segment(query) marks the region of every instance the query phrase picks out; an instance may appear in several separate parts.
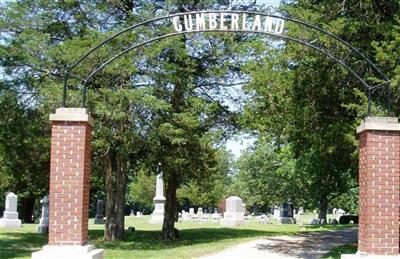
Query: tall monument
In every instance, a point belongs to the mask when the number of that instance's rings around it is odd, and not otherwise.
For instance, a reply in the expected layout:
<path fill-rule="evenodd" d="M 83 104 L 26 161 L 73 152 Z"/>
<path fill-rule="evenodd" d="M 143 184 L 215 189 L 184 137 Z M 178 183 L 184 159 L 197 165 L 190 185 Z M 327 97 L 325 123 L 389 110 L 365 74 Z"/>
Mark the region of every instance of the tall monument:
<path fill-rule="evenodd" d="M 164 184 L 162 176 L 162 173 L 160 169 L 161 164 L 159 162 L 157 170 L 156 187 L 156 194 L 154 198 L 153 197 L 154 205 L 154 210 L 149 221 L 150 224 L 158 224 L 163 223 L 164 215 L 164 208 L 165 200 L 166 200 L 164 196 Z"/>

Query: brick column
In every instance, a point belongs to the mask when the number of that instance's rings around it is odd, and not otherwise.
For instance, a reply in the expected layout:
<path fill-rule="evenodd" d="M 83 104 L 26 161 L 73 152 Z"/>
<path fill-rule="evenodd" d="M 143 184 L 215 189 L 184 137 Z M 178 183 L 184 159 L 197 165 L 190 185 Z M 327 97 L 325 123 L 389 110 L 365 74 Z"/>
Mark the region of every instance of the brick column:
<path fill-rule="evenodd" d="M 91 164 L 91 131 L 93 122 L 89 115 L 86 113 L 86 109 L 76 108 L 59 108 L 55 114 L 50 115 L 52 129 L 51 144 L 50 188 L 49 207 L 49 245 L 82 245 L 86 243 L 88 239 L 88 219 L 89 199 Z"/>
<path fill-rule="evenodd" d="M 50 182 L 49 209 L 49 239 L 48 244 L 41 250 L 32 254 L 32 259 L 42 259 L 49 258 L 68 259 L 72 258 L 99 259 L 103 258 L 103 250 L 95 249 L 93 245 L 88 245 L 88 223 L 91 159 L 91 132 L 93 124 L 93 120 L 84 108 L 58 108 L 55 114 L 51 114 L 50 118 L 52 130 L 51 141 Z"/>
<path fill-rule="evenodd" d="M 377 255 L 382 256 L 399 255 L 399 233 L 400 205 L 400 125 L 397 118 L 376 118 L 368 117 L 357 130 L 359 137 L 359 206 L 360 209 L 359 218 L 358 254 Z"/>

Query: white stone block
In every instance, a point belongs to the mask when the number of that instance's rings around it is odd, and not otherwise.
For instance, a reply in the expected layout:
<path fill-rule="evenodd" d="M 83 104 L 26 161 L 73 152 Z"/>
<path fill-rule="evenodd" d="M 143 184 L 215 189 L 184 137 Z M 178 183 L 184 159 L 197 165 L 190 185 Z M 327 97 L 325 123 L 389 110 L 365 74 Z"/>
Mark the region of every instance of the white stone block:
<path fill-rule="evenodd" d="M 18 219 L 18 212 L 4 211 L 4 219 Z"/>
<path fill-rule="evenodd" d="M 21 220 L 17 219 L 9 219 L 1 218 L 0 221 L 0 228 L 20 228 L 21 226 Z"/>
<path fill-rule="evenodd" d="M 104 249 L 97 249 L 92 245 L 75 246 L 71 245 L 57 246 L 52 246 L 46 245 L 39 251 L 32 253 L 32 259 L 103 259 L 104 257 L 103 253 Z"/>
<path fill-rule="evenodd" d="M 342 254 L 341 257 L 341 259 L 400 259 L 400 255 L 374 255 L 356 254 Z"/>
<path fill-rule="evenodd" d="M 243 204 L 242 199 L 236 196 L 233 196 L 226 199 L 226 211 L 224 214 L 224 219 L 220 221 L 222 225 L 232 227 L 240 225 L 245 223 L 244 214 L 245 209 Z"/>

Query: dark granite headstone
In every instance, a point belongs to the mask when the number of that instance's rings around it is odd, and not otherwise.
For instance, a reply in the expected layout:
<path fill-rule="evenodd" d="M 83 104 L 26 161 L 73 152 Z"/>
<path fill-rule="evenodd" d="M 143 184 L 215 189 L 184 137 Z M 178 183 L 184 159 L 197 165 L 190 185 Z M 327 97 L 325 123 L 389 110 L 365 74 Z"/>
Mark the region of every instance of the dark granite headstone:
<path fill-rule="evenodd" d="M 96 215 L 94 222 L 94 224 L 104 224 L 104 201 L 102 200 L 97 200 Z"/>

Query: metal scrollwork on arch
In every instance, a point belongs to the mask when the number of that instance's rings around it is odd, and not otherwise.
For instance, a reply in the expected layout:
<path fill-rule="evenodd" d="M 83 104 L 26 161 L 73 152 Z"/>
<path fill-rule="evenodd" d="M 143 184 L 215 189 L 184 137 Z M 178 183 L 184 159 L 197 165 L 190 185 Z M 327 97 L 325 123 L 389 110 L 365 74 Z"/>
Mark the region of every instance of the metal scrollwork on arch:
<path fill-rule="evenodd" d="M 89 68 L 85 77 L 79 77 L 78 81 L 81 81 L 83 94 L 82 101 L 82 107 L 86 106 L 87 87 L 96 74 L 117 59 L 136 49 L 164 39 L 180 35 L 187 34 L 210 32 L 239 33 L 254 33 L 297 43 L 312 49 L 324 55 L 344 68 L 357 80 L 364 86 L 368 94 L 368 114 L 371 115 L 372 95 L 377 90 L 385 89 L 387 113 L 390 113 L 390 106 L 391 102 L 389 80 L 381 70 L 364 54 L 343 39 L 320 27 L 292 17 L 287 13 L 275 7 L 268 7 L 262 11 L 218 10 L 195 11 L 165 15 L 144 21 L 124 29 L 105 39 L 87 52 L 66 70 L 64 77 L 63 107 L 67 107 L 67 93 L 70 81 L 70 77 L 74 77 L 72 71 L 79 65 L 90 62 L 84 66 Z M 116 39 L 132 32 L 135 40 L 132 45 L 118 48 L 104 59 L 100 65 L 93 67 L 89 60 L 91 55 Z M 289 30 L 295 26 L 299 26 L 308 33 L 297 35 Z M 148 28 L 146 36 L 137 32 L 144 28 Z"/>

